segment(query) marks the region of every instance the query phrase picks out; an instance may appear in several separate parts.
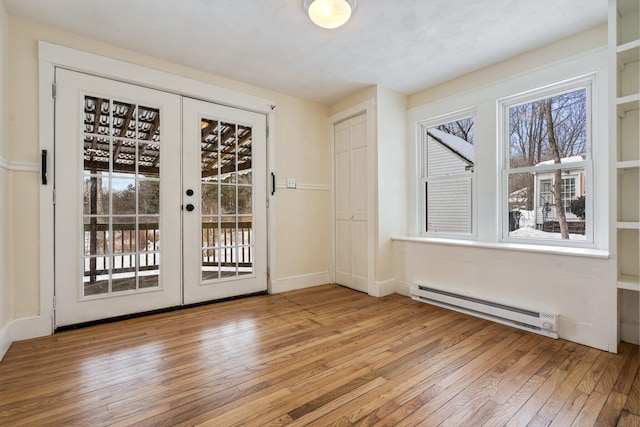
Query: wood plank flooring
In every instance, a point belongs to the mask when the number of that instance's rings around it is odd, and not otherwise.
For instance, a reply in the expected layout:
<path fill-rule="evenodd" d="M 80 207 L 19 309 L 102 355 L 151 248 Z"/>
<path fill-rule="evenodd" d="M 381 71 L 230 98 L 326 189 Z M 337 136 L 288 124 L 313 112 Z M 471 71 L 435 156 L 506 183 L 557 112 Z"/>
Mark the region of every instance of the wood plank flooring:
<path fill-rule="evenodd" d="M 402 426 L 640 426 L 640 367 L 638 346 L 621 344 L 618 356 L 562 340 L 556 340 L 420 303 L 399 295 L 377 299 L 333 284 L 277 295 L 259 296 L 66 332 L 39 339 L 14 343 L 0 365 L 0 426 L 172 426 L 183 425 L 228 426 L 329 425 Z"/>

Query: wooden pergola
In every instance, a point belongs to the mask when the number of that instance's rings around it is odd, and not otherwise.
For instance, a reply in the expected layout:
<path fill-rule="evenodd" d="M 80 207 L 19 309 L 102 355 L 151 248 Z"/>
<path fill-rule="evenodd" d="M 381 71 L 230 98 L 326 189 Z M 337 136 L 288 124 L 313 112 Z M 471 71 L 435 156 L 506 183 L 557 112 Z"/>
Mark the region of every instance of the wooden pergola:
<path fill-rule="evenodd" d="M 161 113 L 158 109 L 90 96 L 86 96 L 84 111 L 84 169 L 93 173 L 109 171 L 111 158 L 114 172 L 134 173 L 136 164 L 136 143 L 138 147 L 138 172 L 146 176 L 159 177 L 161 135 L 160 130 Z M 201 118 L 201 170 L 203 179 L 251 169 L 252 133 L 250 127 L 208 118 Z M 113 152 L 110 151 L 110 137 L 113 137 Z"/>
<path fill-rule="evenodd" d="M 98 224 L 99 209 L 100 173 L 108 172 L 133 174 L 137 173 L 147 178 L 160 178 L 160 144 L 180 143 L 163 139 L 161 133 L 161 114 L 160 109 L 92 96 L 85 96 L 84 115 L 84 171 L 90 173 L 89 205 L 85 213 L 90 215 L 84 230 L 90 234 L 88 251 L 90 256 L 88 270 L 84 274 L 90 277 L 89 287 L 84 287 L 87 292 L 103 292 L 90 289 L 103 289 L 107 282 L 97 283 L 98 275 L 106 273 L 97 267 L 97 254 L 105 254 L 115 249 L 106 247 L 98 247 L 98 236 L 109 232 L 109 224 Z M 217 177 L 224 178 L 235 172 L 249 171 L 251 167 L 252 131 L 250 127 L 227 122 L 214 118 L 201 118 L 200 162 L 202 179 L 209 181 Z M 130 241 L 136 239 L 130 236 L 138 231 L 155 233 L 159 224 L 134 224 L 111 224 L 120 232 L 121 238 L 128 232 Z M 230 262 L 216 259 L 216 263 L 234 265 L 238 261 Z M 154 261 L 144 269 L 157 268 Z M 242 259 L 239 265 L 244 266 L 247 260 Z M 102 237 L 103 245 L 106 245 L 106 237 Z M 241 223 L 249 230 L 252 226 Z M 129 247 L 127 252 L 137 251 Z M 186 145 L 194 141 L 184 141 Z"/>

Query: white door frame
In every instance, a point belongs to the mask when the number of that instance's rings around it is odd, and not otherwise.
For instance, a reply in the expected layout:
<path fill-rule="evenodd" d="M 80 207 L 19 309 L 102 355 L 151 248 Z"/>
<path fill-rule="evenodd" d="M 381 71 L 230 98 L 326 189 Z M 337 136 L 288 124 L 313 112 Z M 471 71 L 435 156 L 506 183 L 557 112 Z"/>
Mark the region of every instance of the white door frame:
<path fill-rule="evenodd" d="M 377 194 L 376 165 L 375 124 L 375 99 L 370 99 L 329 117 L 329 133 L 331 140 L 331 222 L 333 229 L 330 242 L 331 246 L 330 267 L 335 283 L 336 269 L 336 253 L 335 249 L 336 233 L 335 200 L 335 125 L 345 120 L 364 113 L 366 115 L 367 141 L 367 193 L 368 249 L 367 257 L 368 279 L 368 294 L 374 296 L 382 296 L 376 285 L 375 278 L 375 261 L 377 254 L 378 241 L 376 232 L 377 226 L 375 211 L 375 195 Z"/>
<path fill-rule="evenodd" d="M 40 185 L 40 312 L 38 316 L 29 319 L 22 329 L 20 340 L 53 334 L 54 328 L 54 195 L 52 178 L 54 149 L 54 100 L 52 94 L 55 77 L 55 68 L 58 67 L 120 81 L 250 111 L 266 114 L 268 127 L 267 142 L 267 171 L 275 171 L 275 105 L 273 101 L 146 67 L 41 41 L 38 43 L 39 55 L 39 127 L 40 149 L 48 151 L 47 169 L 49 177 L 49 185 Z M 269 191 L 268 236 L 268 290 L 272 288 L 272 279 L 275 275 L 275 199 Z"/>

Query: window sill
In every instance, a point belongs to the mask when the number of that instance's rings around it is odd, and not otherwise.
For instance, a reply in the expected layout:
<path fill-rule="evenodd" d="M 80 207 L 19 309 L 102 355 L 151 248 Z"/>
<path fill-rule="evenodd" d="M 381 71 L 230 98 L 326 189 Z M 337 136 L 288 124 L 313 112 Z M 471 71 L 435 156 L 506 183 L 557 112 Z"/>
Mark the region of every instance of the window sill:
<path fill-rule="evenodd" d="M 392 237 L 393 241 L 435 244 L 491 249 L 519 251 L 572 256 L 601 259 L 609 259 L 609 251 L 586 248 L 560 247 L 556 246 L 513 243 L 483 242 L 470 240 L 426 237 Z"/>

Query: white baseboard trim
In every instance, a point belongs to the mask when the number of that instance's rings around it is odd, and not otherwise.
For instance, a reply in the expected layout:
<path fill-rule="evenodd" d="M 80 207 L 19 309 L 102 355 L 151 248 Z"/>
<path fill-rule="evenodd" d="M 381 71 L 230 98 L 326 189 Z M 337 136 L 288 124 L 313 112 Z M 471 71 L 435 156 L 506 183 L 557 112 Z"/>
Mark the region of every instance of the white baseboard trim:
<path fill-rule="evenodd" d="M 371 296 L 382 297 L 390 295 L 396 292 L 396 284 L 395 279 L 391 278 L 384 281 L 374 281 L 373 288 L 370 293 Z"/>
<path fill-rule="evenodd" d="M 34 316 L 34 317 L 23 318 L 14 320 L 12 326 L 12 335 L 13 341 L 18 341 L 42 337 L 51 335 L 53 332 L 53 320 L 49 317 Z"/>
<path fill-rule="evenodd" d="M 396 281 L 395 284 L 395 293 L 397 293 L 404 296 L 410 297 L 410 289 L 411 285 L 407 283 L 398 281 Z"/>
<path fill-rule="evenodd" d="M 637 345 L 640 345 L 640 322 L 622 321 L 620 325 L 620 339 L 625 342 Z"/>
<path fill-rule="evenodd" d="M 12 343 L 12 335 L 11 330 L 12 322 L 8 322 L 0 331 L 0 360 L 2 360 Z"/>
<path fill-rule="evenodd" d="M 269 293 L 274 294 L 317 286 L 332 283 L 333 280 L 331 272 L 322 272 L 305 275 L 296 276 L 278 279 L 272 283 Z"/>

